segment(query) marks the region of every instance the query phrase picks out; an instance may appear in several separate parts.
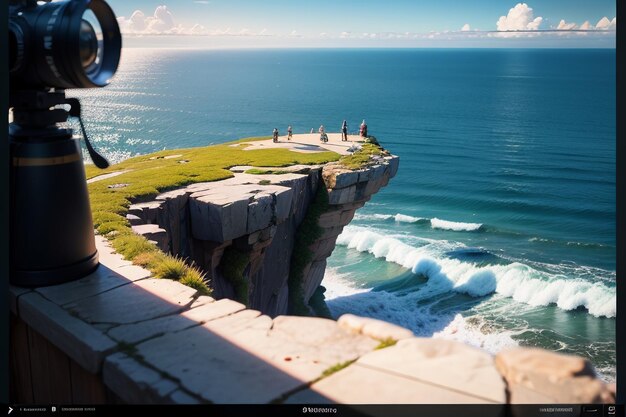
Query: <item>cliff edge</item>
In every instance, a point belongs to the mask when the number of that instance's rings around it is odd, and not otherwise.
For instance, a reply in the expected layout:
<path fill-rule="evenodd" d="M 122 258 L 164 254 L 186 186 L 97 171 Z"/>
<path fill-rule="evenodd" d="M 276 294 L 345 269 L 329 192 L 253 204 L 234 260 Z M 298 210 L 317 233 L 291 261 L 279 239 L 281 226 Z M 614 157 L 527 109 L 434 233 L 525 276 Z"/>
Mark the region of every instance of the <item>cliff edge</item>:
<path fill-rule="evenodd" d="M 158 244 L 161 250 L 192 261 L 209 277 L 214 297 L 234 299 L 273 317 L 283 314 L 314 315 L 328 315 L 324 308 L 322 283 L 327 259 L 333 251 L 338 236 L 353 217 L 356 211 L 397 174 L 400 158 L 385 152 L 371 156 L 356 169 L 347 167 L 341 161 L 318 165 L 300 165 L 278 168 L 239 166 L 231 168 L 234 177 L 221 181 L 198 183 L 158 195 L 154 200 L 130 206 L 127 217 L 135 232 Z"/>

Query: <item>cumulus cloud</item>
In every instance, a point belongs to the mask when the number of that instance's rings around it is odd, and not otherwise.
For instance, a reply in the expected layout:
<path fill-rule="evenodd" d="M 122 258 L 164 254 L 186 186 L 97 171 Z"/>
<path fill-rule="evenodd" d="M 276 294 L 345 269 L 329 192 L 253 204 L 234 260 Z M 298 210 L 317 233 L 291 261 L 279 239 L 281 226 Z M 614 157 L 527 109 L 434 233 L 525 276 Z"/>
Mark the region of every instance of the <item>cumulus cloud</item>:
<path fill-rule="evenodd" d="M 577 29 L 577 25 L 574 23 L 568 23 L 564 20 L 562 19 L 559 23 L 556 29 L 559 30 L 568 30 Z"/>
<path fill-rule="evenodd" d="M 151 16 L 147 16 L 140 10 L 135 10 L 132 15 L 128 18 L 122 16 L 117 19 L 122 33 L 128 34 L 147 35 L 159 35 L 163 34 L 174 35 L 202 35 L 207 33 L 206 29 L 201 25 L 197 24 L 191 27 L 186 27 L 177 24 L 171 11 L 167 6 L 158 6 Z"/>
<path fill-rule="evenodd" d="M 518 3 L 515 7 L 511 8 L 506 16 L 501 16 L 496 24 L 498 31 L 533 30 L 538 30 L 543 20 L 541 16 L 534 18 L 533 11 L 526 3 Z"/>
<path fill-rule="evenodd" d="M 585 22 L 579 26 L 576 23 L 572 22 L 569 23 L 562 19 L 559 23 L 556 29 L 565 31 L 570 30 L 588 30 L 607 31 L 616 30 L 616 20 L 615 16 L 612 20 L 605 16 L 599 20 L 595 26 L 588 21 Z"/>
<path fill-rule="evenodd" d="M 598 22 L 594 27 L 598 30 L 616 30 L 616 17 L 615 17 L 611 20 L 609 20 L 606 16 L 601 19 Z"/>
<path fill-rule="evenodd" d="M 469 24 L 470 23 L 467 23 L 462 26 L 461 31 L 466 32 L 471 30 L 471 28 Z"/>

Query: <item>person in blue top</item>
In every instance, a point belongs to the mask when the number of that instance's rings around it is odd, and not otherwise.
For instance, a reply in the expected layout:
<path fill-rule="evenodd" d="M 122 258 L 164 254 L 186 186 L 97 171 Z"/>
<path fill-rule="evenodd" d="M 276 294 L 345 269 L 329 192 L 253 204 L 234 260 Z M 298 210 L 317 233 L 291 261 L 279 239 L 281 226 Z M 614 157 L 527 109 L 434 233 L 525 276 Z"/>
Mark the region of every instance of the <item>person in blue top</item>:
<path fill-rule="evenodd" d="M 292 127 L 290 124 L 287 129 L 287 139 L 290 140 L 292 139 Z"/>
<path fill-rule="evenodd" d="M 279 133 L 277 128 L 274 128 L 273 133 L 273 142 L 278 142 L 278 139 Z"/>
<path fill-rule="evenodd" d="M 347 121 L 345 120 L 344 119 L 341 128 L 342 137 L 342 141 L 347 141 L 348 139 L 348 132 Z"/>

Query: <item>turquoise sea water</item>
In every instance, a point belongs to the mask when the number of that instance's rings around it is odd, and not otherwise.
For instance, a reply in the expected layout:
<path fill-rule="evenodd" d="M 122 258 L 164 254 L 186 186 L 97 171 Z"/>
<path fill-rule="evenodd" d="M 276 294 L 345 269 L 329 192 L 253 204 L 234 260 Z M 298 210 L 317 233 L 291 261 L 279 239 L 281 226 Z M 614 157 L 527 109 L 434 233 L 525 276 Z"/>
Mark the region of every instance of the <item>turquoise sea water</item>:
<path fill-rule="evenodd" d="M 324 284 L 330 309 L 336 316 L 348 312 L 389 320 L 410 328 L 419 335 L 460 339 L 494 352 L 511 345 L 539 346 L 589 357 L 607 380 L 615 379 L 615 219 L 615 50 L 269 50 L 229 51 L 126 49 L 115 81 L 106 89 L 70 92 L 82 98 L 86 125 L 97 147 L 113 160 L 162 149 L 207 145 L 248 136 L 269 135 L 275 126 L 283 133 L 290 123 L 299 134 L 323 124 L 331 131 L 338 131 L 344 118 L 354 132 L 365 118 L 371 134 L 401 159 L 398 175 L 362 209 L 340 237 L 337 248 L 329 260 Z"/>

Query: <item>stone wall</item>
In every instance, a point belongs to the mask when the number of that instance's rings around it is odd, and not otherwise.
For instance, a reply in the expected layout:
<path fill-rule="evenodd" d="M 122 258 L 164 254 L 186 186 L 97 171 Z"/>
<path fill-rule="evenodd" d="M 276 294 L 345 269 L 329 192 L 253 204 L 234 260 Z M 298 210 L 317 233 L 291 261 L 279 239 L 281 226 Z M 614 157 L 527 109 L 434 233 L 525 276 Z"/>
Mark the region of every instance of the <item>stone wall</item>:
<path fill-rule="evenodd" d="M 302 270 L 302 300 L 306 306 L 322 282 L 327 259 L 334 249 L 337 237 L 352 219 L 356 210 L 362 206 L 398 172 L 399 159 L 396 155 L 376 158 L 367 166 L 358 170 L 347 170 L 337 163 L 331 163 L 320 166 L 294 166 L 280 169 L 286 173 L 253 175 L 244 172 L 251 167 L 233 167 L 234 177 L 221 181 L 195 184 L 159 195 L 154 201 L 131 205 L 128 216 L 134 231 L 157 243 L 161 249 L 192 261 L 207 273 L 216 298 L 235 298 L 247 301 L 249 306 L 273 317 L 290 312 L 288 282 L 293 251 L 309 251 L 310 259 Z M 298 230 L 321 185 L 326 189 L 328 201 L 317 223 L 321 230 L 318 237 L 307 247 L 294 247 Z M 247 259 L 242 278 L 228 276 L 222 263 L 223 255 L 230 248 Z M 245 283 L 246 296 L 236 295 L 234 279 Z"/>
<path fill-rule="evenodd" d="M 95 272 L 79 280 L 53 286 L 29 289 L 11 286 L 9 292 L 11 315 L 11 403 L 30 404 L 95 404 L 120 402 L 134 404 L 443 404 L 570 404 L 615 403 L 615 386 L 609 387 L 597 378 L 591 364 L 585 359 L 537 349 L 517 348 L 499 353 L 494 357 L 485 351 L 455 341 L 414 337 L 411 331 L 379 320 L 346 314 L 336 321 L 320 318 L 284 316 L 271 318 L 230 299 L 215 300 L 175 281 L 153 278 L 147 270 L 134 265 L 114 252 L 104 238 L 96 236 L 96 245 L 102 262 Z M 526 416 L 525 408 L 492 408 L 493 415 Z M 580 407 L 572 407 L 573 413 L 563 415 L 580 415 Z"/>

